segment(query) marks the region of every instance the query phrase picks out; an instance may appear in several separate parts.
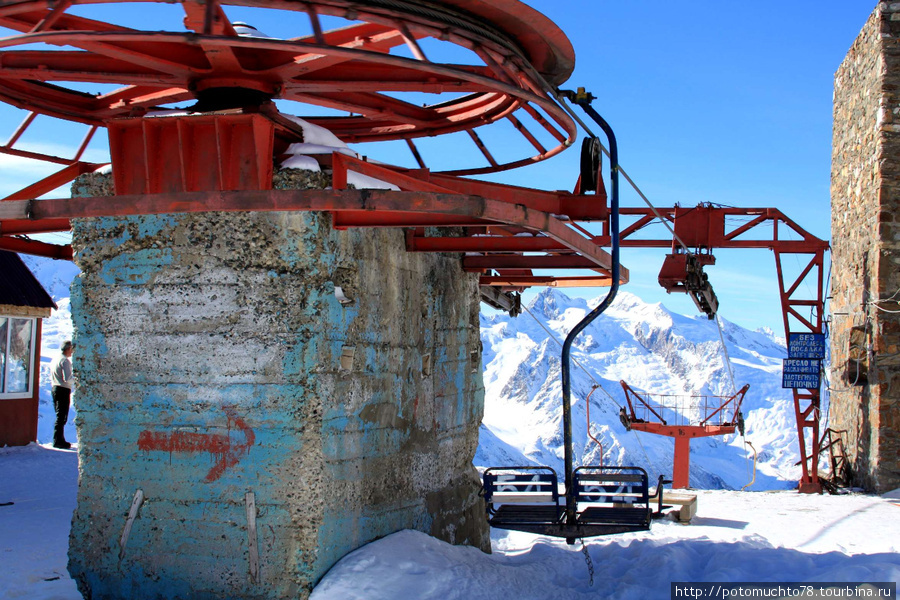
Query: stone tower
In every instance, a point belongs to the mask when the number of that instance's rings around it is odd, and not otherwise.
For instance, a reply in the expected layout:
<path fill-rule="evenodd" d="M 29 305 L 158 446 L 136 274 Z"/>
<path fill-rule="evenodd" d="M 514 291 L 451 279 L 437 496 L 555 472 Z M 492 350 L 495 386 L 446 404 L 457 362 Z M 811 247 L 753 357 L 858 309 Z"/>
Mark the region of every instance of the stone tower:
<path fill-rule="evenodd" d="M 832 355 L 830 427 L 843 432 L 853 483 L 880 492 L 900 487 L 900 123 L 900 3 L 880 1 L 835 75 L 831 200 L 832 204 Z"/>

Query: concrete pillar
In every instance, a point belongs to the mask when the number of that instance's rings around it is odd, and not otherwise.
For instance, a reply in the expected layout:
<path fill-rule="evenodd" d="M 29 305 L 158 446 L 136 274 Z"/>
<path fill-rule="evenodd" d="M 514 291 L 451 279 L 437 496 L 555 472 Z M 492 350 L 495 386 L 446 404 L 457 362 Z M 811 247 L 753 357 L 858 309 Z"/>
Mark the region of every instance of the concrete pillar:
<path fill-rule="evenodd" d="M 832 354 L 830 427 L 844 432 L 854 483 L 875 491 L 885 491 L 900 487 L 900 313 L 900 245 L 900 2 L 879 2 L 835 76 L 833 151 L 832 166 Z"/>
<path fill-rule="evenodd" d="M 401 230 L 333 231 L 326 213 L 209 213 L 77 220 L 73 225 L 76 261 L 82 272 L 73 289 L 76 348 L 80 485 L 71 536 L 69 569 L 86 598 L 305 598 L 318 579 L 343 555 L 374 539 L 411 527 L 452 543 L 490 549 L 478 478 L 472 463 L 483 411 L 477 277 L 461 272 L 458 256 L 406 253 Z M 96 174 L 75 183 L 75 194 L 106 195 L 105 181 Z"/>

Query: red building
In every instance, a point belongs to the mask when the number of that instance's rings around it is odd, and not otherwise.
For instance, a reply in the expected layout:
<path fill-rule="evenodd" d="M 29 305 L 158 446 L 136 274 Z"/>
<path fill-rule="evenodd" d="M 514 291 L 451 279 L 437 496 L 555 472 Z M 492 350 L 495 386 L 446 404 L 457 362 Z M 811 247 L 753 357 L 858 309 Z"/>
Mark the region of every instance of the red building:
<path fill-rule="evenodd" d="M 16 253 L 0 250 L 0 447 L 7 445 L 25 445 L 37 439 L 42 319 L 50 316 L 52 308 L 57 308 L 52 299 L 22 261 Z"/>

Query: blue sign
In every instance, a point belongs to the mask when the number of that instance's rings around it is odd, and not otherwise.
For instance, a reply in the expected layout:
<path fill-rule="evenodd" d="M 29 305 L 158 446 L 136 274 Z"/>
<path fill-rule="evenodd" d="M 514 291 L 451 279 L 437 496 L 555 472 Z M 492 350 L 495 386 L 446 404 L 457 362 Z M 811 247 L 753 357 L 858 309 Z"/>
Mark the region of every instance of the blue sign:
<path fill-rule="evenodd" d="M 783 373 L 782 388 L 805 389 L 818 389 L 820 385 L 820 378 L 818 374 L 814 375 L 805 374 Z"/>
<path fill-rule="evenodd" d="M 801 359 L 789 358 L 784 360 L 782 386 L 784 388 L 818 389 L 820 385 L 820 375 L 821 361 L 816 359 Z"/>
<path fill-rule="evenodd" d="M 825 359 L 825 335 L 812 333 L 790 333 L 788 343 L 788 355 L 790 358 L 803 359 Z"/>
<path fill-rule="evenodd" d="M 806 374 L 818 374 L 820 370 L 821 361 L 814 359 L 797 359 L 789 358 L 783 360 L 783 370 L 785 373 Z"/>

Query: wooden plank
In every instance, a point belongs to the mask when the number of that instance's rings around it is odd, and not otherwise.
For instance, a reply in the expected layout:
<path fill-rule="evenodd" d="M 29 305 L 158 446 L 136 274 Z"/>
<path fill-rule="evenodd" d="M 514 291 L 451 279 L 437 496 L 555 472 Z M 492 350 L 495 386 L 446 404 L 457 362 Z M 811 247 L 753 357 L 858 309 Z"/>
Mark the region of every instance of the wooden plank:
<path fill-rule="evenodd" d="M 6 305 L 0 304 L 0 315 L 16 317 L 16 316 L 29 317 L 47 318 L 51 316 L 51 309 L 49 308 L 28 307 L 22 306 Z"/>
<path fill-rule="evenodd" d="M 579 486 L 575 489 L 581 493 L 586 493 L 594 495 L 623 496 L 634 496 L 639 497 L 645 495 L 643 490 L 635 490 L 619 488 L 604 488 L 596 486 Z"/>
<path fill-rule="evenodd" d="M 675 513 L 679 522 L 685 523 L 690 522 L 692 518 L 696 515 L 698 502 L 696 494 L 675 493 L 663 491 L 663 503 L 666 504 L 680 506 L 679 510 Z"/>
<path fill-rule="evenodd" d="M 641 474 L 606 474 L 600 473 L 578 472 L 576 476 L 579 480 L 602 481 L 608 481 L 612 482 L 617 481 L 642 482 L 645 481 L 645 477 Z"/>

